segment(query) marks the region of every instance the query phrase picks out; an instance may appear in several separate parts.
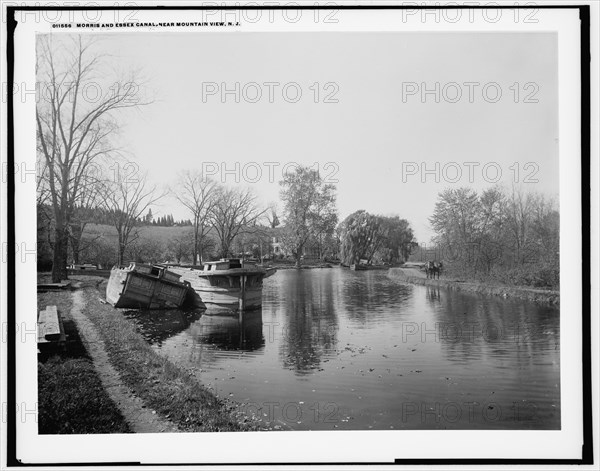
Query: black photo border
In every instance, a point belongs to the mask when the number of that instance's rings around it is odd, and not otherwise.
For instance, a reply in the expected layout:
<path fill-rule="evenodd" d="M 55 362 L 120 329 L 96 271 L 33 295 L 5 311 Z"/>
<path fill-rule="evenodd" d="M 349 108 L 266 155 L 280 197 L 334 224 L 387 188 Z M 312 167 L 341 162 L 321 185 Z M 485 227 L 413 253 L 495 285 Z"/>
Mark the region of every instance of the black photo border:
<path fill-rule="evenodd" d="M 10 467 L 136 466 L 250 466 L 365 465 L 544 465 L 570 465 L 593 464 L 591 333 L 591 309 L 590 212 L 590 174 L 591 140 L 590 75 L 591 50 L 590 39 L 590 5 L 567 4 L 563 5 L 534 5 L 538 9 L 565 9 L 578 11 L 580 20 L 581 130 L 581 187 L 582 251 L 582 354 L 583 443 L 580 459 L 478 459 L 406 459 L 398 458 L 391 462 L 301 462 L 195 463 L 84 462 L 76 463 L 23 463 L 17 459 L 16 425 L 16 358 L 15 353 L 16 329 L 7 328 L 7 407 L 6 464 Z M 204 6 L 150 5 L 124 6 L 7 6 L 7 47 L 7 82 L 14 82 L 14 36 L 18 24 L 15 18 L 17 12 L 48 11 L 158 10 L 335 10 L 472 9 L 480 10 L 493 9 L 530 9 L 532 5 L 452 6 L 341 5 L 245 6 L 240 5 Z M 7 261 L 7 325 L 15 325 L 16 313 L 16 287 L 15 283 L 16 253 L 9 250 Z M 7 247 L 15 247 L 15 180 L 7 177 Z M 13 168 L 15 163 L 14 142 L 13 95 L 7 93 L 7 168 Z"/>

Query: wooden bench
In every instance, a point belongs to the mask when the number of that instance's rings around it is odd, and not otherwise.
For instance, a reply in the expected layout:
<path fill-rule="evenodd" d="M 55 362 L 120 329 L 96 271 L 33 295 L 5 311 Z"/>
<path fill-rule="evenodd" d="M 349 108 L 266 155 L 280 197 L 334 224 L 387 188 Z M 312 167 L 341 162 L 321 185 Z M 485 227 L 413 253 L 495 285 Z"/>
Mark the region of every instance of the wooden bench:
<path fill-rule="evenodd" d="M 45 310 L 40 311 L 38 315 L 38 347 L 50 345 L 64 345 L 66 338 L 62 319 L 55 306 L 47 306 Z"/>
<path fill-rule="evenodd" d="M 37 288 L 37 292 L 43 292 L 61 290 L 71 289 L 71 282 L 67 282 L 63 283 L 38 283 Z"/>

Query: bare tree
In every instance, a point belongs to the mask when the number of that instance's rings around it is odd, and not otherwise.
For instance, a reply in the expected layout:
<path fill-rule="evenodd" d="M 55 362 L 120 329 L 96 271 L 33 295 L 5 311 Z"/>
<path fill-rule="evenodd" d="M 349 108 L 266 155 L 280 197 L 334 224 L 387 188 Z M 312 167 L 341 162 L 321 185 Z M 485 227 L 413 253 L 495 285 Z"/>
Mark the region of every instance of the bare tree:
<path fill-rule="evenodd" d="M 148 185 L 145 175 L 140 175 L 136 181 L 129 181 L 124 179 L 114 182 L 107 182 L 102 193 L 102 204 L 117 231 L 118 241 L 118 256 L 117 263 L 122 265 L 125 252 L 129 244 L 137 239 L 140 235 L 133 230 L 141 223 L 142 217 L 151 205 L 157 202 L 163 195 L 156 196 L 156 187 Z"/>
<path fill-rule="evenodd" d="M 96 88 L 92 100 L 89 84 L 98 85 L 95 81 L 106 69 L 103 63 L 103 56 L 93 52 L 93 41 L 86 39 L 84 35 L 62 36 L 58 40 L 52 35 L 43 35 L 38 38 L 36 67 L 37 81 L 43 89 L 36 111 L 37 135 L 37 146 L 44 162 L 54 219 L 54 244 L 52 279 L 57 282 L 67 278 L 66 269 L 70 226 L 74 210 L 87 183 L 86 174 L 92 165 L 115 151 L 108 138 L 119 128 L 113 113 L 119 109 L 137 107 L 145 103 L 136 96 L 139 82 L 134 73 L 126 78 L 114 81 L 112 86 L 103 93 Z"/>
<path fill-rule="evenodd" d="M 218 188 L 215 197 L 215 203 L 212 208 L 211 215 L 212 224 L 217 234 L 219 240 L 220 246 L 219 252 L 221 257 L 226 257 L 230 255 L 232 242 L 238 234 L 248 233 L 252 228 L 265 213 L 268 209 L 260 210 L 257 202 L 257 198 L 249 189 L 225 188 Z"/>
<path fill-rule="evenodd" d="M 214 197 L 217 189 L 217 182 L 207 178 L 199 172 L 187 171 L 180 175 L 177 190 L 174 191 L 176 198 L 192 213 L 193 235 L 193 244 L 192 251 L 194 264 L 198 261 L 198 257 L 202 258 L 202 247 L 204 238 L 210 228 L 210 219 L 215 201 Z"/>
<path fill-rule="evenodd" d="M 512 239 L 514 253 L 516 258 L 517 264 L 523 264 L 526 259 L 527 251 L 530 241 L 530 227 L 532 223 L 532 215 L 534 204 L 535 195 L 531 193 L 526 193 L 520 188 L 513 187 L 508 199 L 507 210 L 508 215 L 507 222 Z"/>
<path fill-rule="evenodd" d="M 52 212 L 48 205 L 50 201 L 50 194 L 48 182 L 48 167 L 44 159 L 38 157 L 36 176 L 36 196 L 37 218 L 37 233 L 38 263 L 42 256 L 42 252 L 49 252 L 49 256 L 45 257 L 44 266 L 51 257 L 53 242 L 51 234 L 53 233 L 53 221 Z"/>
<path fill-rule="evenodd" d="M 94 221 L 96 214 L 96 209 L 99 205 L 99 198 L 101 187 L 101 183 L 95 174 L 86 174 L 82 180 L 81 191 L 77 201 L 75 202 L 68 229 L 69 238 L 74 264 L 80 264 L 80 254 L 83 252 L 101 236 L 99 235 L 93 238 L 88 238 L 84 241 L 83 236 L 85 228 L 89 222 Z"/>
<path fill-rule="evenodd" d="M 174 257 L 178 264 L 180 264 L 183 258 L 189 255 L 191 246 L 193 245 L 192 234 L 187 231 L 171 239 L 170 244 L 170 249 Z"/>

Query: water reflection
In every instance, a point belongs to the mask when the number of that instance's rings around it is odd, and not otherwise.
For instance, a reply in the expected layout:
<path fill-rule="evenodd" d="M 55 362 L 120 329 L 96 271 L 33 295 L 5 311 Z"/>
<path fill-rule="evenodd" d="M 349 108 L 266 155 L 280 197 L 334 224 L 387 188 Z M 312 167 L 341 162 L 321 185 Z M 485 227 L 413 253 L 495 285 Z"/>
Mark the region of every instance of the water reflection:
<path fill-rule="evenodd" d="M 336 350 L 336 333 L 338 328 L 337 311 L 334 305 L 334 298 L 332 277 L 336 276 L 334 271 L 327 271 L 322 277 L 316 277 L 306 270 L 294 270 L 289 272 L 286 282 L 278 286 L 277 290 L 281 296 L 279 302 L 272 303 L 268 308 L 272 314 L 283 314 L 283 319 L 281 331 L 282 341 L 280 345 L 279 354 L 283 367 L 292 370 L 298 375 L 306 375 L 319 368 L 324 355 L 330 354 Z"/>
<path fill-rule="evenodd" d="M 133 310 L 124 312 L 125 317 L 134 320 L 145 339 L 152 344 L 156 343 L 160 346 L 165 340 L 187 329 L 194 322 L 201 318 L 203 311 L 185 311 L 172 309 L 174 310 L 157 310 L 153 311 Z"/>
<path fill-rule="evenodd" d="M 327 270 L 282 270 L 264 282 L 262 310 L 243 314 L 241 321 L 237 315 L 205 315 L 185 321 L 180 318 L 148 321 L 152 317 L 142 316 L 136 320 L 158 352 L 194 372 L 200 381 L 224 396 L 240 402 L 262 405 L 261 412 L 271 414 L 264 421 L 281 423 L 294 430 L 440 429 L 560 429 L 560 311 L 556 308 L 516 300 L 482 296 L 432 287 L 408 285 L 388 278 L 384 272 L 331 269 Z"/>
<path fill-rule="evenodd" d="M 241 319 L 237 314 L 215 313 L 206 313 L 201 320 L 191 325 L 189 333 L 196 343 L 208 345 L 220 350 L 241 350 L 249 352 L 263 348 L 265 341 L 263 334 L 262 312 L 260 309 L 244 313 Z"/>
<path fill-rule="evenodd" d="M 375 315 L 385 312 L 391 307 L 401 306 L 411 296 L 413 289 L 412 285 L 393 283 L 383 272 L 375 271 L 368 271 L 358 272 L 343 272 L 341 299 L 350 318 L 363 325 L 372 320 Z"/>
<path fill-rule="evenodd" d="M 428 301 L 433 304 L 441 302 L 441 296 L 440 289 L 437 287 L 430 286 L 426 286 L 426 296 Z"/>

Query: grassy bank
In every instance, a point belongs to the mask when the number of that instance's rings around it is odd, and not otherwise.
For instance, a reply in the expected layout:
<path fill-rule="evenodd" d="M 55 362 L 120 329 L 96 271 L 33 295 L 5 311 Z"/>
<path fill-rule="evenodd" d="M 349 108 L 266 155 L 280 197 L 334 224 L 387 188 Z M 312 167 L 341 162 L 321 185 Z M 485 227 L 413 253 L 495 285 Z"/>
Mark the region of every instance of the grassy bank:
<path fill-rule="evenodd" d="M 235 415 L 228 409 L 227 404 L 219 400 L 193 377 L 191 373 L 175 365 L 155 352 L 136 330 L 134 324 L 123 316 L 121 311 L 101 302 L 106 285 L 106 280 L 87 278 L 82 281 L 86 301 L 84 314 L 94 323 L 100 334 L 111 363 L 118 371 L 123 382 L 149 407 L 178 426 L 183 431 L 197 432 L 206 431 L 236 431 L 257 429 L 248 420 Z"/>
<path fill-rule="evenodd" d="M 63 358 L 59 356 L 53 356 L 47 362 L 38 364 L 38 425 L 40 434 L 78 434 L 101 433 L 125 433 L 130 432 L 129 427 L 114 403 L 110 399 L 105 391 L 90 359 L 82 358 Z"/>
<path fill-rule="evenodd" d="M 443 278 L 439 279 L 427 279 L 418 269 L 410 268 L 391 268 L 388 273 L 389 277 L 409 283 L 428 286 L 432 286 L 465 291 L 493 296 L 512 297 L 542 303 L 554 305 L 559 305 L 560 301 L 560 296 L 559 291 L 538 289 L 527 287 L 507 286 L 489 283 L 490 282 L 477 282 Z"/>
<path fill-rule="evenodd" d="M 123 417 L 104 389 L 92 362 L 80 338 L 76 327 L 69 314 L 72 306 L 72 297 L 70 291 L 39 293 L 37 300 L 39 311 L 49 305 L 56 305 L 62 317 L 67 339 L 67 349 L 63 352 L 46 353 L 38 355 L 38 425 L 40 434 L 77 434 L 100 433 L 122 433 L 131 432 Z"/>

